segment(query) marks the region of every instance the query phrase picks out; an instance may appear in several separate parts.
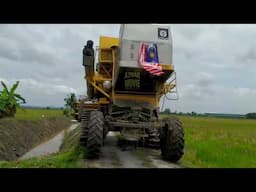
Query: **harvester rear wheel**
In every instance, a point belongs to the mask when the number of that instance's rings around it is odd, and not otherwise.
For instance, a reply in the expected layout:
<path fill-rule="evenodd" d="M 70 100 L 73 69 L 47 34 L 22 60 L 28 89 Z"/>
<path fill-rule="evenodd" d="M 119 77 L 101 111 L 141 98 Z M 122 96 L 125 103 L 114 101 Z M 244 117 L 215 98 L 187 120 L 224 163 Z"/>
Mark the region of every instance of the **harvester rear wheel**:
<path fill-rule="evenodd" d="M 87 158 L 98 158 L 100 154 L 102 145 L 103 145 L 103 138 L 104 120 L 103 113 L 99 111 L 93 111 L 90 113 L 90 117 L 88 125 L 88 130 L 87 149 Z"/>
<path fill-rule="evenodd" d="M 164 160 L 170 161 L 175 163 L 176 162 L 183 156 L 184 152 L 184 131 L 182 127 L 182 123 L 176 118 L 171 118 L 167 120 L 164 127 L 162 127 L 160 134 L 160 140 L 162 156 Z"/>

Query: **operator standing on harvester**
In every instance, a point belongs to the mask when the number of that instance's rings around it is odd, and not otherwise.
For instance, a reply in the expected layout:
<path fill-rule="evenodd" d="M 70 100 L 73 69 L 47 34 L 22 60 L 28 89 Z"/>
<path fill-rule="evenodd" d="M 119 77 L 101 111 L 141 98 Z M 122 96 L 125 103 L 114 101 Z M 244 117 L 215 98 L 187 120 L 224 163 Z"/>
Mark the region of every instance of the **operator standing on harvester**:
<path fill-rule="evenodd" d="M 101 36 L 99 40 L 98 55 L 98 61 L 95 68 L 95 54 L 93 46 L 93 41 L 89 40 L 83 51 L 83 65 L 85 68 L 85 77 L 87 84 L 87 98 L 80 103 L 80 114 L 82 133 L 80 139 L 80 143 L 87 148 L 87 158 L 98 158 L 106 136 L 109 131 L 119 131 L 125 140 L 137 141 L 141 146 L 150 147 L 161 149 L 163 159 L 174 162 L 178 161 L 183 156 L 184 144 L 184 134 L 181 122 L 177 118 L 171 117 L 164 119 L 160 119 L 159 114 L 159 106 L 160 98 L 176 89 L 176 80 L 174 68 L 172 62 L 172 41 L 170 27 L 169 25 L 139 24 L 122 24 L 120 28 L 120 33 L 119 38 Z M 166 82 L 170 77 L 174 79 L 170 82 Z"/>

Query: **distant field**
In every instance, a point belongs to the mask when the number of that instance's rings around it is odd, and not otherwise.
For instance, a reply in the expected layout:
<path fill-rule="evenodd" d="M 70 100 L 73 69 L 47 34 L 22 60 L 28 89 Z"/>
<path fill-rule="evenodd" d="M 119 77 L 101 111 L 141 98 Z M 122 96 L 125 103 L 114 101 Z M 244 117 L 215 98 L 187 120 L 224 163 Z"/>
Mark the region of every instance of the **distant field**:
<path fill-rule="evenodd" d="M 24 120 L 36 120 L 48 117 L 54 117 L 63 116 L 62 110 L 52 109 L 18 109 L 16 115 L 15 114 L 15 119 Z"/>
<path fill-rule="evenodd" d="M 203 117 L 181 116 L 177 116 L 183 123 L 185 131 L 185 154 L 181 161 L 184 166 L 189 167 L 203 167 L 226 168 L 256 168 L 256 120 L 239 119 L 215 118 Z"/>

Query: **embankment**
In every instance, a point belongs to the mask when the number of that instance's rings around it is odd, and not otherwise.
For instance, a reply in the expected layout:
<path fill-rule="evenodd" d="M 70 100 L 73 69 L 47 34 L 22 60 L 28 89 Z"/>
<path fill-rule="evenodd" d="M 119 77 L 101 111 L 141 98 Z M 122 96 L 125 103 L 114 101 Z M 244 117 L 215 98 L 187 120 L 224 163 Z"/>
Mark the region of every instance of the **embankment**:
<path fill-rule="evenodd" d="M 21 156 L 34 147 L 43 142 L 54 136 L 63 129 L 68 128 L 71 124 L 70 119 L 63 117 L 49 117 L 51 118 L 46 118 L 38 120 L 28 120 L 6 119 L 1 119 L 0 122 L 0 160 L 15 160 Z"/>

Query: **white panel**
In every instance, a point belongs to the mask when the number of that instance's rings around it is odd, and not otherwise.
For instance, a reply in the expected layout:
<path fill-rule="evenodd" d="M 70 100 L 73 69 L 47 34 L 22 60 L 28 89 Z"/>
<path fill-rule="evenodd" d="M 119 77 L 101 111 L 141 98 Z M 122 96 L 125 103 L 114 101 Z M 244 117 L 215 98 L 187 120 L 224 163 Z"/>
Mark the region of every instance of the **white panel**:
<path fill-rule="evenodd" d="M 160 25 L 150 24 L 122 24 L 120 30 L 120 39 L 134 40 L 137 41 L 145 41 L 154 42 L 167 43 L 171 44 L 172 42 L 171 34 L 171 30 L 170 26 L 163 25 L 159 24 Z M 158 37 L 158 30 L 159 28 L 168 29 L 168 38 L 166 39 L 162 39 Z"/>
<path fill-rule="evenodd" d="M 139 66 L 138 61 L 138 55 L 139 47 L 141 42 L 150 43 L 156 43 L 158 48 L 159 62 L 161 63 L 168 64 L 172 64 L 172 42 L 170 28 L 169 26 L 163 26 L 148 24 L 122 24 L 120 30 L 120 66 L 124 66 L 122 65 L 133 67 Z M 158 37 L 159 35 L 158 28 L 160 27 L 161 28 L 168 29 L 168 40 L 163 40 Z"/>

